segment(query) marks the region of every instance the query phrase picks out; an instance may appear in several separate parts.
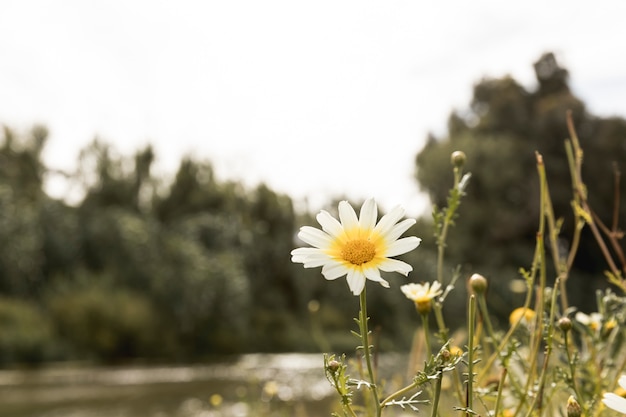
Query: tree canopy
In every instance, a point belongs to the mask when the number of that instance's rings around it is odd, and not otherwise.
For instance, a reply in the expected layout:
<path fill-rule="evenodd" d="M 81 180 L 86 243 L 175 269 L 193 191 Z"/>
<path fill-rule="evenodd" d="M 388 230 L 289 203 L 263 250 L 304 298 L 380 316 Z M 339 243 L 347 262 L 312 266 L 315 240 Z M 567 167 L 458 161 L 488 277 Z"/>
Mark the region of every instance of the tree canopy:
<path fill-rule="evenodd" d="M 588 199 L 598 218 L 609 225 L 613 223 L 615 198 L 620 202 L 618 217 L 622 221 L 626 212 L 626 196 L 616 191 L 616 175 L 626 162 L 626 120 L 616 117 L 604 118 L 591 114 L 569 86 L 569 72 L 558 64 L 553 54 L 547 52 L 535 63 L 536 85 L 526 88 L 510 76 L 482 79 L 473 87 L 473 96 L 467 110 L 463 112 L 455 111 L 449 116 L 447 136 L 440 138 L 430 135 L 425 146 L 416 157 L 416 177 L 422 189 L 429 194 L 434 204 L 443 206 L 453 177 L 448 169 L 451 151 L 460 150 L 467 154 L 466 169 L 472 173 L 472 179 L 460 211 L 460 218 L 451 234 L 449 253 L 454 261 L 464 264 L 467 270 L 483 270 L 503 286 L 518 275 L 517 268 L 529 266 L 533 258 L 539 215 L 539 184 L 535 151 L 543 156 L 555 215 L 563 220 L 560 250 L 569 250 L 574 224 L 571 203 L 573 199 L 572 183 L 564 142 L 569 137 L 566 116 L 570 111 L 584 154 L 582 175 L 588 186 Z M 585 228 L 575 263 L 573 277 L 568 283 L 579 296 L 579 305 L 586 306 L 589 292 L 607 283 L 602 272 L 608 268 L 589 230 Z M 505 297 L 506 290 L 499 295 Z"/>

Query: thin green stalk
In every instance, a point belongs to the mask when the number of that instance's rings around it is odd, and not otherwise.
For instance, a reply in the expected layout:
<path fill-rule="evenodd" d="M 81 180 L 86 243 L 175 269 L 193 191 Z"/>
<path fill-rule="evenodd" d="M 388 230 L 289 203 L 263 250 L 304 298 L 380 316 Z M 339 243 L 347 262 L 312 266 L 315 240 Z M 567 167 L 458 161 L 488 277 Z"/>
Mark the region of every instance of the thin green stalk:
<path fill-rule="evenodd" d="M 499 382 L 497 394 L 496 401 L 494 409 L 494 416 L 499 416 L 500 414 L 500 409 L 502 398 L 502 394 L 507 373 L 507 369 L 505 366 L 502 370 L 501 376 Z"/>
<path fill-rule="evenodd" d="M 555 283 L 551 301 L 551 307 L 548 322 L 544 360 L 539 380 L 539 384 L 537 394 L 528 410 L 527 417 L 530 417 L 534 409 L 537 408 L 539 417 L 541 416 L 543 408 L 543 396 L 548 370 L 548 365 L 552 351 L 554 334 L 554 319 L 556 312 L 556 308 L 557 288 L 560 286 L 559 277 L 557 277 Z"/>
<path fill-rule="evenodd" d="M 381 408 L 379 402 L 377 388 L 372 364 L 369 340 L 368 319 L 366 301 L 366 289 L 364 288 L 360 295 L 360 317 L 359 322 L 363 351 L 365 357 L 370 385 L 370 390 L 373 397 L 373 402 L 376 409 L 376 416 L 381 417 Z"/>
<path fill-rule="evenodd" d="M 497 349 L 497 341 L 490 318 L 488 312 L 486 301 L 483 293 L 478 293 L 478 302 L 482 318 L 484 323 L 486 324 L 487 332 L 491 340 L 492 345 Z"/>
<path fill-rule="evenodd" d="M 434 313 L 439 332 L 441 336 L 441 340 L 446 341 L 449 339 L 448 329 L 446 327 L 442 312 L 442 303 L 437 301 L 433 303 L 434 305 Z"/>
<path fill-rule="evenodd" d="M 437 267 L 437 281 L 444 285 L 443 276 L 443 264 L 448 230 L 453 221 L 454 214 L 459 204 L 460 196 L 456 196 L 453 202 L 451 198 L 449 202 L 453 204 L 449 204 L 445 211 L 446 213 L 441 230 L 437 239 L 438 252 Z M 461 171 L 459 167 L 455 166 L 453 171 L 454 173 L 454 192 L 458 192 L 458 185 L 461 179 Z"/>
<path fill-rule="evenodd" d="M 476 306 L 476 302 L 475 295 L 472 294 L 469 299 L 468 324 L 468 375 L 467 384 L 466 413 L 466 417 L 470 416 L 469 410 L 473 410 L 473 385 L 474 349 L 474 338 Z"/>
<path fill-rule="evenodd" d="M 566 351 L 567 359 L 570 370 L 570 375 L 572 382 L 572 387 L 575 393 L 577 401 L 584 407 L 585 402 L 578 388 L 576 380 L 576 371 L 575 364 L 572 358 L 570 350 L 570 342 L 568 337 L 569 331 L 564 331 L 564 346 Z"/>
<path fill-rule="evenodd" d="M 438 369 L 437 374 L 435 385 L 434 397 L 433 400 L 431 413 L 431 417 L 436 417 L 438 412 L 438 408 L 441 390 L 442 381 L 443 373 L 441 369 Z"/>
<path fill-rule="evenodd" d="M 428 317 L 428 313 L 422 313 L 420 314 L 422 321 L 423 329 L 426 348 L 426 361 L 430 361 L 432 354 L 432 350 L 430 341 Z"/>

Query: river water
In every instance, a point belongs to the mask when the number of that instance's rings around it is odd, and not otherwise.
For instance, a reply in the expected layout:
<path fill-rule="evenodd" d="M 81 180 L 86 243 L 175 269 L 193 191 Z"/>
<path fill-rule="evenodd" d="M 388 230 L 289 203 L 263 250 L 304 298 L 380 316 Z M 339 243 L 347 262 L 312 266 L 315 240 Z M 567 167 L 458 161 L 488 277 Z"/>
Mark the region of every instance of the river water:
<path fill-rule="evenodd" d="M 334 392 L 323 374 L 323 359 L 321 354 L 280 354 L 276 355 L 252 354 L 210 364 L 196 366 L 130 367 L 52 367 L 36 370 L 0 370 L 0 416 L 5 417 L 216 417 L 281 416 L 314 417 L 328 416 L 336 407 Z"/>

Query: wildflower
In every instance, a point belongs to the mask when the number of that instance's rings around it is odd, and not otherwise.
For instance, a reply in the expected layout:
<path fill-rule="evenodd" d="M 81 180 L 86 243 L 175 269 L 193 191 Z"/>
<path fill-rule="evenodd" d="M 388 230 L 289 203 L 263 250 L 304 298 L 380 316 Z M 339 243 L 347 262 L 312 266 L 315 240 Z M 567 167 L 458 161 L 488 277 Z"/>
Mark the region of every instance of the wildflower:
<path fill-rule="evenodd" d="M 608 407 L 623 414 L 626 413 L 626 399 L 614 393 L 605 393 L 602 402 Z M 626 390 L 626 375 L 622 375 L 618 382 L 622 389 Z"/>
<path fill-rule="evenodd" d="M 515 325 L 520 319 L 523 324 L 528 326 L 532 323 L 536 315 L 534 311 L 527 308 L 521 307 L 517 308 L 511 312 L 509 317 L 509 321 L 511 325 Z"/>
<path fill-rule="evenodd" d="M 377 222 L 377 205 L 373 199 L 368 199 L 363 203 L 358 219 L 354 210 L 346 200 L 339 203 L 339 221 L 323 210 L 316 217 L 323 230 L 308 226 L 301 227 L 298 237 L 313 247 L 297 248 L 291 252 L 293 263 L 303 263 L 305 268 L 322 267 L 322 273 L 326 280 L 333 280 L 346 275 L 349 287 L 354 295 L 359 295 L 363 290 L 366 279 L 378 282 L 388 289 L 389 283 L 381 277 L 380 272 L 397 272 L 406 275 L 413 269 L 407 263 L 390 258 L 414 250 L 422 240 L 414 236 L 398 238 L 416 222 L 412 219 L 399 220 L 404 216 L 404 209 L 398 206 L 384 216 Z"/>
<path fill-rule="evenodd" d="M 459 347 L 454 345 L 450 347 L 450 353 L 454 356 L 459 356 L 463 355 L 463 350 Z"/>
<path fill-rule="evenodd" d="M 593 331 L 597 331 L 601 330 L 603 317 L 601 313 L 595 312 L 588 315 L 581 312 L 576 312 L 575 319 L 582 324 L 588 327 Z"/>
<path fill-rule="evenodd" d="M 417 309 L 420 314 L 426 314 L 430 312 L 431 300 L 442 293 L 441 285 L 438 281 L 434 281 L 431 287 L 430 283 L 419 284 L 413 283 L 401 286 L 401 290 L 409 300 L 414 301 Z"/>

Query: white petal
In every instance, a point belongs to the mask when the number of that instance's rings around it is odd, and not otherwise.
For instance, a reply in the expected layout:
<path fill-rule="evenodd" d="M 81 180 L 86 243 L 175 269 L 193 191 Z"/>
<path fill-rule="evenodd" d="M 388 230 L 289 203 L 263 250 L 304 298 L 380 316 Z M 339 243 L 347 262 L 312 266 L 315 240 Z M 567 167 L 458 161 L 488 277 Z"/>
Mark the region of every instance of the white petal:
<path fill-rule="evenodd" d="M 359 222 L 361 228 L 365 230 L 373 230 L 376 225 L 377 215 L 377 206 L 374 199 L 370 198 L 365 201 L 362 206 L 360 211 Z"/>
<path fill-rule="evenodd" d="M 383 235 L 387 234 L 394 226 L 404 215 L 405 211 L 401 206 L 397 206 L 391 211 L 384 215 L 376 226 L 375 231 Z"/>
<path fill-rule="evenodd" d="M 368 268 L 363 270 L 364 273 L 366 278 L 373 281 L 378 282 L 385 288 L 389 288 L 389 283 L 380 276 L 380 271 L 376 268 Z"/>
<path fill-rule="evenodd" d="M 339 216 L 344 229 L 352 229 L 358 227 L 358 219 L 356 214 L 354 210 L 351 206 L 347 201 L 341 201 L 338 206 Z"/>
<path fill-rule="evenodd" d="M 411 236 L 394 241 L 389 247 L 384 255 L 387 257 L 391 257 L 406 253 L 414 249 L 420 245 L 421 239 Z"/>
<path fill-rule="evenodd" d="M 605 393 L 602 402 L 608 407 L 612 409 L 621 413 L 626 413 L 626 399 L 623 398 L 613 393 Z"/>
<path fill-rule="evenodd" d="M 625 390 L 626 390 L 626 375 L 621 375 L 621 376 L 618 381 L 619 385 Z"/>
<path fill-rule="evenodd" d="M 360 295 L 365 285 L 365 277 L 362 272 L 358 270 L 351 269 L 348 271 L 347 278 L 348 286 L 354 295 Z"/>
<path fill-rule="evenodd" d="M 311 245 L 317 248 L 326 248 L 331 245 L 332 239 L 329 235 L 322 231 L 316 228 L 308 226 L 303 226 L 298 234 L 299 238 L 306 243 Z"/>
<path fill-rule="evenodd" d="M 333 280 L 348 274 L 349 268 L 340 263 L 336 262 L 330 262 L 325 265 L 322 269 L 322 273 L 326 280 Z"/>
<path fill-rule="evenodd" d="M 292 262 L 297 263 L 302 263 L 306 261 L 306 260 L 309 256 L 313 256 L 320 252 L 320 250 L 316 248 L 298 248 L 291 251 L 292 258 Z"/>
<path fill-rule="evenodd" d="M 417 290 L 416 285 L 418 284 L 412 283 L 408 284 L 406 284 L 401 286 L 400 288 L 402 292 L 407 298 L 412 299 L 414 298 L 414 294 L 415 294 Z"/>
<path fill-rule="evenodd" d="M 390 230 L 384 235 L 385 239 L 389 242 L 391 242 L 397 239 L 413 225 L 417 222 L 413 219 L 406 219 L 401 222 L 397 224 Z"/>
<path fill-rule="evenodd" d="M 588 325 L 592 322 L 591 321 L 590 317 L 586 314 L 581 312 L 577 312 L 575 316 L 575 320 L 581 323 L 581 324 Z"/>
<path fill-rule="evenodd" d="M 343 228 L 337 219 L 333 218 L 327 211 L 323 210 L 316 216 L 318 222 L 322 227 L 325 232 L 334 237 L 340 236 L 344 232 Z"/>
<path fill-rule="evenodd" d="M 414 269 L 410 265 L 402 261 L 394 259 L 384 259 L 378 266 L 379 269 L 385 272 L 397 272 L 406 276 Z"/>
<path fill-rule="evenodd" d="M 317 267 L 322 266 L 332 261 L 331 257 L 327 254 L 321 250 L 316 248 L 299 248 L 295 249 L 291 252 L 292 258 L 292 262 L 297 263 L 303 263 L 305 268 L 313 268 Z"/>

